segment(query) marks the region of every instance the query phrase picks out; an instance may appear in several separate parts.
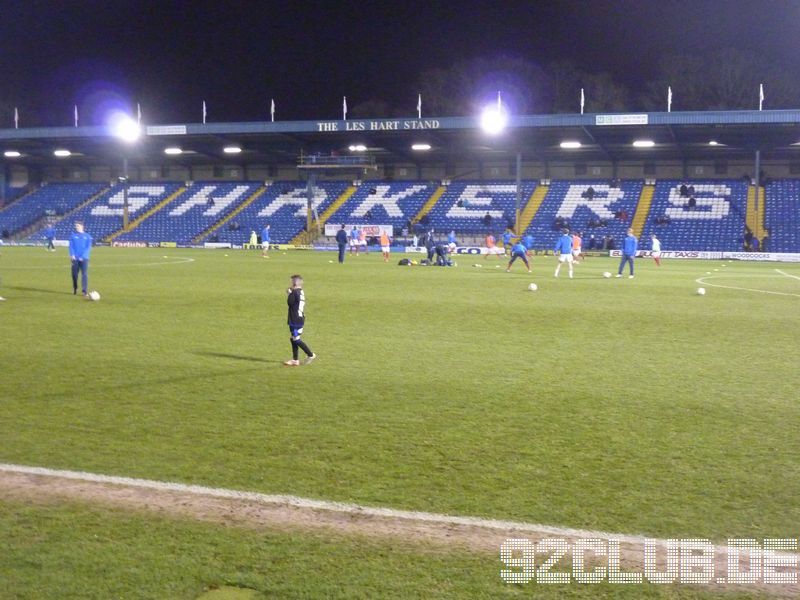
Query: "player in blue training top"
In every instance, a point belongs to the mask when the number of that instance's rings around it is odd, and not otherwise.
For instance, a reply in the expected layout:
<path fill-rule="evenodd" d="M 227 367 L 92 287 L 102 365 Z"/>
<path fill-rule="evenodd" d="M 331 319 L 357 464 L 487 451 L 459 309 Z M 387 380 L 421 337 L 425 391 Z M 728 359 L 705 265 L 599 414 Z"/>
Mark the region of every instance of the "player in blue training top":
<path fill-rule="evenodd" d="M 357 257 L 359 253 L 359 249 L 360 233 L 357 227 L 354 224 L 352 228 L 349 235 L 349 244 L 350 254 L 352 255 L 354 251 Z"/>
<path fill-rule="evenodd" d="M 512 242 L 513 233 L 508 227 L 503 234 L 502 238 L 504 246 L 504 252 L 508 252 L 510 256 L 513 253 Z"/>
<path fill-rule="evenodd" d="M 508 264 L 506 271 L 510 272 L 511 265 L 514 263 L 517 258 L 521 259 L 527 267 L 528 273 L 531 273 L 530 265 L 526 257 L 527 249 L 523 243 L 518 241 L 516 244 L 514 244 L 511 250 L 511 258 Z"/>
<path fill-rule="evenodd" d="M 288 323 L 290 331 L 293 358 L 284 362 L 284 365 L 291 366 L 300 366 L 299 351 L 301 348 L 307 356 L 302 364 L 309 364 L 317 357 L 301 339 L 305 322 L 305 296 L 303 288 L 303 279 L 301 275 L 292 275 L 290 279 L 290 286 L 287 290 L 288 318 Z"/>
<path fill-rule="evenodd" d="M 262 252 L 262 258 L 268 258 L 268 254 L 270 242 L 270 225 L 266 224 L 262 230 L 261 234 Z"/>
<path fill-rule="evenodd" d="M 522 242 L 528 252 L 532 251 L 534 242 L 533 237 L 530 233 L 529 233 L 524 236 Z"/>
<path fill-rule="evenodd" d="M 77 294 L 78 280 L 78 273 L 82 273 L 82 292 L 84 297 L 87 297 L 88 291 L 88 269 L 91 250 L 93 241 L 91 236 L 84 231 L 84 224 L 79 221 L 75 223 L 75 231 L 71 236 L 69 242 L 69 253 L 72 266 L 71 270 L 73 286 L 73 294 Z"/>
<path fill-rule="evenodd" d="M 556 268 L 554 276 L 558 278 L 560 270 L 562 264 L 566 262 L 569 268 L 569 278 L 573 278 L 573 260 L 572 249 L 573 243 L 572 238 L 569 234 L 568 230 L 564 229 L 561 236 L 558 239 L 554 250 L 558 255 L 558 264 Z"/>
<path fill-rule="evenodd" d="M 46 250 L 51 251 L 55 251 L 54 241 L 55 235 L 55 229 L 53 225 L 49 224 L 44 230 L 44 235 L 46 242 Z"/>
<path fill-rule="evenodd" d="M 629 265 L 629 278 L 634 278 L 634 260 L 638 247 L 638 241 L 634 234 L 633 229 L 629 229 L 626 237 L 623 242 L 623 254 L 616 277 L 618 278 L 622 277 L 622 274 L 626 261 Z"/>

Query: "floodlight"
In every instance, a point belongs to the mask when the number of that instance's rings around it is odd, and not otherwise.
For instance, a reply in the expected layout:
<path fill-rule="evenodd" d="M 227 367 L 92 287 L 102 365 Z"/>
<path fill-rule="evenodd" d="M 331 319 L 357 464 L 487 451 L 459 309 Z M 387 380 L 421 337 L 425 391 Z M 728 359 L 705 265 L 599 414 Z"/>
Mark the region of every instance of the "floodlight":
<path fill-rule="evenodd" d="M 227 146 L 223 148 L 223 152 L 227 154 L 238 154 L 242 152 L 242 148 L 238 146 Z"/>
<path fill-rule="evenodd" d="M 168 147 L 164 149 L 164 153 L 168 155 L 179 155 L 183 153 L 182 149 L 178 147 Z"/>
<path fill-rule="evenodd" d="M 637 148 L 651 148 L 655 146 L 655 142 L 652 140 L 635 140 L 632 145 Z"/>
<path fill-rule="evenodd" d="M 481 127 L 488 135 L 498 135 L 505 129 L 508 123 L 508 114 L 502 105 L 498 103 L 486 107 L 482 112 L 480 121 Z"/>
<path fill-rule="evenodd" d="M 416 143 L 411 146 L 412 150 L 417 151 L 428 151 L 431 149 L 431 145 L 426 143 Z"/>
<path fill-rule="evenodd" d="M 17 151 L 12 150 L 8 150 L 4 152 L 4 156 L 7 158 L 17 158 L 21 156 L 21 153 Z"/>
<path fill-rule="evenodd" d="M 54 155 L 57 157 L 67 157 L 71 156 L 71 152 L 69 150 L 63 149 L 58 149 L 54 151 Z"/>
<path fill-rule="evenodd" d="M 141 129 L 139 125 L 134 119 L 123 113 L 114 113 L 109 119 L 110 130 L 114 136 L 127 143 L 133 143 L 137 141 L 141 134 Z"/>
<path fill-rule="evenodd" d="M 362 144 L 357 144 L 353 145 L 349 145 L 349 150 L 352 152 L 365 152 L 367 149 L 366 145 Z"/>
<path fill-rule="evenodd" d="M 710 140 L 708 143 L 709 146 L 717 146 L 721 144 L 715 140 Z"/>
<path fill-rule="evenodd" d="M 582 147 L 582 143 L 579 141 L 562 141 L 559 146 L 563 149 L 577 149 Z"/>

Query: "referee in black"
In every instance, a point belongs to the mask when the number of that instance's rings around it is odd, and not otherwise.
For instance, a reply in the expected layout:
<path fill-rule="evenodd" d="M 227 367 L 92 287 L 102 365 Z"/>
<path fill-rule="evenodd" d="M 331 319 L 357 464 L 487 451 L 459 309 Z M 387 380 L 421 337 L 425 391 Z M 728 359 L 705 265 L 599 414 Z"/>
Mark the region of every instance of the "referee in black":
<path fill-rule="evenodd" d="M 338 246 L 338 262 L 343 264 L 345 256 L 345 252 L 348 240 L 347 233 L 345 229 L 345 224 L 342 224 L 340 229 L 336 235 L 336 239 Z"/>

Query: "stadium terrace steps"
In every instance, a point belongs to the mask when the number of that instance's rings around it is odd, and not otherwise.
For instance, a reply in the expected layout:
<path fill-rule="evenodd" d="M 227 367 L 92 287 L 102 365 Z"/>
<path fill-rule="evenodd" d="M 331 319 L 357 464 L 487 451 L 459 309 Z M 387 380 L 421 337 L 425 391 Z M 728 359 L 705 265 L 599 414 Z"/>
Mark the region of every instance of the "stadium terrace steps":
<path fill-rule="evenodd" d="M 517 225 L 516 235 L 520 235 L 527 230 L 537 213 L 549 189 L 549 185 L 538 185 L 531 195 L 520 216 L 519 222 Z"/>
<path fill-rule="evenodd" d="M 354 186 L 348 186 L 343 193 L 338 196 L 323 212 L 318 218 L 318 226 L 321 230 L 330 217 L 355 194 L 358 188 Z M 290 244 L 295 245 L 301 244 L 304 240 L 307 232 L 301 231 L 290 242 Z"/>
<path fill-rule="evenodd" d="M 645 224 L 649 215 L 655 191 L 655 185 L 644 185 L 641 192 L 639 200 L 631 225 L 634 231 L 634 235 L 639 239 L 643 232 Z"/>
<path fill-rule="evenodd" d="M 112 189 L 112 185 L 110 185 L 103 188 L 52 222 L 54 226 L 61 224 L 68 220 L 73 215 L 92 204 L 102 197 Z M 31 228 L 25 231 L 25 235 L 18 238 L 23 239 L 34 233 L 41 231 L 47 224 L 48 220 L 44 218 L 36 222 L 37 227 Z"/>
<path fill-rule="evenodd" d="M 208 228 L 197 235 L 192 240 L 193 243 L 197 243 L 204 238 L 212 234 L 227 223 L 237 215 L 258 199 L 261 195 L 265 193 L 269 186 L 259 186 L 253 193 L 234 209 Z"/>
<path fill-rule="evenodd" d="M 0 213 L 2 213 L 10 208 L 15 204 L 21 201 L 23 201 L 30 196 L 35 193 L 41 188 L 38 187 L 34 187 L 21 195 L 14 198 L 4 204 L 0 209 Z"/>
<path fill-rule="evenodd" d="M 447 189 L 445 186 L 439 186 L 418 212 L 412 219 L 412 224 L 416 224 L 427 214 L 431 211 Z"/>
<path fill-rule="evenodd" d="M 109 243 L 122 234 L 130 232 L 135 229 L 145 220 L 163 208 L 182 194 L 189 188 L 182 186 L 153 207 L 129 223 L 128 228 L 127 229 L 123 228 L 107 236 L 104 241 Z"/>
<path fill-rule="evenodd" d="M 756 195 L 755 186 L 748 186 L 747 198 L 746 219 L 747 227 L 751 230 L 753 234 L 757 239 L 762 240 L 764 236 L 767 232 L 765 228 L 765 216 L 766 212 L 765 195 L 765 191 L 764 187 L 759 187 L 758 192 L 758 202 L 756 202 Z"/>

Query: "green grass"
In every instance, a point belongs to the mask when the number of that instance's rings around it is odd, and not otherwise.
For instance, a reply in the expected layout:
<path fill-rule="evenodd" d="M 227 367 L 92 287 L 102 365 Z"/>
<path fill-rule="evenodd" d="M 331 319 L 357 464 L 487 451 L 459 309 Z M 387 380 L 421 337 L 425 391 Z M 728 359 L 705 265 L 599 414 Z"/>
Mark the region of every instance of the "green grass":
<path fill-rule="evenodd" d="M 99 304 L 72 298 L 65 252 L 6 248 L 0 258 L 3 368 L 0 384 L 0 461 L 193 483 L 377 505 L 662 536 L 743 537 L 798 537 L 800 484 L 797 334 L 800 329 L 800 297 L 713 288 L 702 298 L 694 295 L 695 279 L 710 271 L 725 285 L 800 294 L 800 281 L 776 274 L 775 267 L 800 276 L 798 266 L 665 261 L 661 269 L 640 260 L 636 280 L 603 279 L 599 273 L 616 268 L 610 260 L 594 259 L 577 268 L 577 279 L 552 279 L 553 258 L 536 258 L 532 275 L 495 269 L 492 261 L 461 259 L 457 268 L 405 268 L 383 264 L 376 254 L 330 265 L 332 255 L 290 251 L 262 261 L 255 252 L 97 249 L 93 256 L 90 284 L 104 295 Z M 309 368 L 289 369 L 279 365 L 289 354 L 285 299 L 286 278 L 295 271 L 305 275 L 308 303 L 305 339 L 321 358 Z M 189 264 L 165 264 L 180 256 L 195 259 Z M 540 284 L 538 293 L 525 291 L 530 280 Z"/>
<path fill-rule="evenodd" d="M 56 599 L 161 599 L 244 600 L 248 598 L 312 599 L 325 598 L 488 598 L 593 599 L 597 598 L 660 599 L 718 598 L 731 600 L 757 597 L 740 592 L 724 593 L 683 586 L 629 585 L 507 585 L 498 576 L 502 565 L 496 557 L 468 555 L 460 551 L 359 538 L 263 532 L 176 520 L 82 505 L 33 506 L 0 502 L 0 530 L 3 536 L 3 559 L 0 563 L 0 598 L 24 600 Z M 253 590 L 252 595 L 234 593 L 236 588 Z M 222 588 L 229 592 L 207 593 Z"/>

